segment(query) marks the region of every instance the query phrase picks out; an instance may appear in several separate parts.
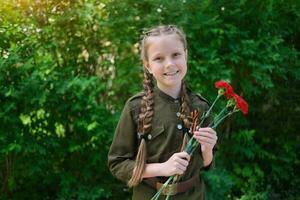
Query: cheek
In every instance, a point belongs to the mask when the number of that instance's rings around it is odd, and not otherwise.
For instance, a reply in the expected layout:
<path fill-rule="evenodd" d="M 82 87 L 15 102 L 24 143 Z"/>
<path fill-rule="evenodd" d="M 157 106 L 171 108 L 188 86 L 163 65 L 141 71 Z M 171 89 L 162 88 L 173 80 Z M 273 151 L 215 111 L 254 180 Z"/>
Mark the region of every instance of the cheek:
<path fill-rule="evenodd" d="M 184 58 L 182 58 L 177 61 L 179 62 L 181 66 L 187 66 L 187 60 Z"/>
<path fill-rule="evenodd" d="M 187 63 L 183 61 L 182 63 L 181 61 L 181 65 L 179 66 L 181 66 L 181 70 L 186 73 L 187 71 Z"/>
<path fill-rule="evenodd" d="M 160 67 L 154 66 L 152 64 L 151 69 L 152 74 L 156 74 L 160 72 L 162 70 L 159 68 Z"/>

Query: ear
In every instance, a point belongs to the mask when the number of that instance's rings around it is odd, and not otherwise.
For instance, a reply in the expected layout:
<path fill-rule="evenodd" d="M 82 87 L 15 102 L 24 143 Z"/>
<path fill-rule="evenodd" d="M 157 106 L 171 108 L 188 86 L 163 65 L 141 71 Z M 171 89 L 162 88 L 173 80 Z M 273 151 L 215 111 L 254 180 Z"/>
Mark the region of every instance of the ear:
<path fill-rule="evenodd" d="M 149 65 L 148 61 L 144 60 L 143 61 L 143 65 L 146 71 L 147 70 L 151 75 L 152 73 L 152 71 L 150 66 Z"/>

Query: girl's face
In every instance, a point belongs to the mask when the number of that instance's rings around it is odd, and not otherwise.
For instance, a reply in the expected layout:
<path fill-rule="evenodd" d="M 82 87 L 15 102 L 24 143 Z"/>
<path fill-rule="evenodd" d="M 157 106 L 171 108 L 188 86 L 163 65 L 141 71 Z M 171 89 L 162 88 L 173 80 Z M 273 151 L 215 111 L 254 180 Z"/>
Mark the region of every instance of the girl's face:
<path fill-rule="evenodd" d="M 182 80 L 186 74 L 187 70 L 187 53 L 182 42 L 177 34 L 170 34 L 172 35 L 151 36 L 146 40 L 148 45 L 147 50 L 147 60 L 144 60 L 144 65 L 157 81 L 157 85 L 161 90 L 166 91 L 180 91 L 181 85 Z"/>

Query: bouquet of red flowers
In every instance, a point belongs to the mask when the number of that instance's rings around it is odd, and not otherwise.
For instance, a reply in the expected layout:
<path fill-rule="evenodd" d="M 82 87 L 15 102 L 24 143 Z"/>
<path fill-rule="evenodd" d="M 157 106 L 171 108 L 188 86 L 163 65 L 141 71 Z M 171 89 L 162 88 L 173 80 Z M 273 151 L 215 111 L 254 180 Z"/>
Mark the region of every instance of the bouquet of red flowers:
<path fill-rule="evenodd" d="M 215 116 L 213 120 L 208 126 L 214 129 L 226 118 L 236 112 L 240 111 L 244 114 L 248 114 L 248 103 L 241 97 L 235 93 L 231 85 L 224 81 L 220 80 L 220 81 L 215 82 L 215 86 L 218 90 L 218 94 L 216 98 L 208 110 L 203 115 L 200 119 L 200 123 L 198 123 L 198 112 L 194 110 L 191 114 L 192 120 L 192 126 L 190 131 L 193 135 L 194 131 L 199 127 L 202 127 L 203 123 L 206 118 L 210 116 L 212 110 L 216 103 L 220 98 L 224 96 L 227 101 L 226 106 Z M 170 182 L 172 182 L 171 186 L 175 184 L 178 181 L 179 177 L 178 175 L 174 175 L 169 177 L 169 179 L 164 183 L 160 189 L 150 200 L 158 200 L 163 190 L 167 187 Z M 195 150 L 200 145 L 195 138 L 191 137 L 186 146 L 185 150 L 191 157 Z M 168 191 L 165 199 L 168 200 L 172 191 L 172 186 Z"/>

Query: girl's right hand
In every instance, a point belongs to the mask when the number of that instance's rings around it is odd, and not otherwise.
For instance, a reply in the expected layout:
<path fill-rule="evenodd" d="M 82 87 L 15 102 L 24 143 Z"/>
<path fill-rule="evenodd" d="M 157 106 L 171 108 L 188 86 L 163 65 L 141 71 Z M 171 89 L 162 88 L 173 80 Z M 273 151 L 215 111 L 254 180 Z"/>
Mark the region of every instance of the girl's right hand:
<path fill-rule="evenodd" d="M 163 174 L 165 174 L 165 176 L 180 175 L 182 175 L 186 170 L 189 163 L 190 157 L 188 153 L 183 151 L 184 152 L 175 153 L 165 162 L 163 164 Z"/>

